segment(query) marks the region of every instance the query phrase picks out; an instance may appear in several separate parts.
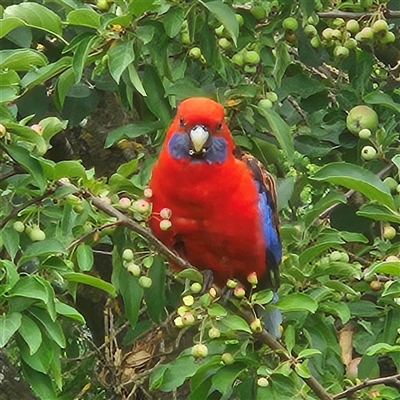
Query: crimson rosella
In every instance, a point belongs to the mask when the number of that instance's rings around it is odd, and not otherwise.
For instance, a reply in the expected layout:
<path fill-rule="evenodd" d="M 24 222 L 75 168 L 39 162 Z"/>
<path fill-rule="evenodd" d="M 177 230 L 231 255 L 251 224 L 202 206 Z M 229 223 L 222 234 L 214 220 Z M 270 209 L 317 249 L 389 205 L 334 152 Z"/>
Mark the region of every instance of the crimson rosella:
<path fill-rule="evenodd" d="M 276 208 L 276 196 L 275 183 L 272 177 L 254 157 L 243 153 L 236 147 L 224 118 L 224 110 L 221 105 L 211 99 L 199 97 L 187 99 L 179 105 L 176 116 L 169 128 L 158 160 L 153 169 L 149 186 L 152 190 L 153 215 L 149 222 L 153 232 L 163 243 L 200 270 L 211 270 L 215 284 L 222 288 L 229 279 L 236 279 L 246 284 L 249 274 L 255 272 L 261 285 L 276 290 L 279 283 L 278 268 L 281 258 L 281 243 L 279 238 Z M 278 310 L 273 310 L 263 317 L 266 329 L 275 337 L 280 337 L 279 326 L 282 318 Z M 159 214 L 163 208 L 169 208 L 172 212 L 170 229 L 161 230 Z"/>

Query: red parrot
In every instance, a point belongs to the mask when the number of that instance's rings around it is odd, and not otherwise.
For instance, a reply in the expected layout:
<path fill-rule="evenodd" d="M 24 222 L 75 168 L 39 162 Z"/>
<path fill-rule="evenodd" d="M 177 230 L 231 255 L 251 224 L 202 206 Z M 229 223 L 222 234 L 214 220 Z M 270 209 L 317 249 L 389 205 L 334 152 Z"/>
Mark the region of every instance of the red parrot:
<path fill-rule="evenodd" d="M 176 116 L 169 128 L 158 160 L 153 168 L 149 185 L 153 194 L 151 200 L 153 209 L 150 225 L 153 232 L 163 243 L 201 271 L 212 270 L 214 282 L 220 287 L 224 287 L 228 279 L 237 279 L 246 285 L 248 274 L 255 272 L 261 285 L 275 289 L 279 286 L 278 267 L 281 257 L 281 245 L 278 232 L 275 183 L 272 177 L 253 156 L 244 154 L 236 147 L 224 118 L 224 110 L 221 105 L 211 99 L 199 97 L 186 99 L 179 105 Z M 159 213 L 164 208 L 169 208 L 172 212 L 170 229 L 161 230 Z M 279 315 L 276 319 L 276 313 L 271 316 L 275 321 L 269 329 L 274 336 L 279 337 L 280 312 L 276 311 Z"/>

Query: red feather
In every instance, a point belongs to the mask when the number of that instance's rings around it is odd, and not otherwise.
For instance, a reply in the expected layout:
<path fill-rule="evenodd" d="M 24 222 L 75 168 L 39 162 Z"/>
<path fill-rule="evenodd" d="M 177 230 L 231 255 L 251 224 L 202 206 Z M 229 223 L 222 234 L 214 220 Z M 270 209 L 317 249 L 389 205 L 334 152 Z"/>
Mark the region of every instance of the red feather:
<path fill-rule="evenodd" d="M 152 191 L 153 215 L 150 221 L 150 226 L 155 235 L 168 246 L 200 270 L 212 269 L 215 283 L 222 287 L 229 278 L 235 278 L 245 282 L 249 273 L 254 272 L 260 277 L 266 273 L 266 245 L 258 205 L 259 195 L 252 172 L 245 162 L 235 157 L 234 153 L 235 147 L 231 134 L 224 120 L 224 112 L 222 106 L 212 100 L 204 98 L 191 98 L 181 103 L 176 116 L 167 132 L 164 144 L 158 160 L 153 169 L 150 185 Z M 168 142 L 175 133 L 184 134 L 197 125 L 207 126 L 211 136 L 225 138 L 227 146 L 227 157 L 222 163 L 193 162 L 190 157 L 176 158 L 172 157 L 168 148 Z M 158 212 L 165 207 L 172 209 L 171 228 L 165 231 L 160 229 Z"/>

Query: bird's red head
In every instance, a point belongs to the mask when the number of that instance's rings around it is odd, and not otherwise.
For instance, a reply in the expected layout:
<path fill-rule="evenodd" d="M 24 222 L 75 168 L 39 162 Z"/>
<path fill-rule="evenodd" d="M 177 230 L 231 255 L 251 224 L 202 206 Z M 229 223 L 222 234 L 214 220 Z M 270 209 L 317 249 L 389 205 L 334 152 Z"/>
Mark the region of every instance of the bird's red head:
<path fill-rule="evenodd" d="M 233 153 L 234 143 L 224 118 L 224 109 L 220 104 L 208 98 L 200 97 L 185 99 L 179 106 L 175 118 L 167 132 L 165 141 L 164 150 L 171 156 L 176 159 L 184 159 L 191 160 L 197 163 L 203 161 L 209 163 L 222 163 L 227 157 Z"/>

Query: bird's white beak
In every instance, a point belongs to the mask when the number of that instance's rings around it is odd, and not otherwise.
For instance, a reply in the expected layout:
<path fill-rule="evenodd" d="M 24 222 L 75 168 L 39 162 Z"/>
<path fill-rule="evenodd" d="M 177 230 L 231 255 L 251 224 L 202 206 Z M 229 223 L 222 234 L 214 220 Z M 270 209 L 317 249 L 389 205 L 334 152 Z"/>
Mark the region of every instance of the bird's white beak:
<path fill-rule="evenodd" d="M 198 126 L 193 127 L 190 132 L 189 135 L 194 148 L 195 152 L 199 153 L 202 150 L 210 135 L 208 131 L 205 127 L 201 125 L 196 125 Z"/>

